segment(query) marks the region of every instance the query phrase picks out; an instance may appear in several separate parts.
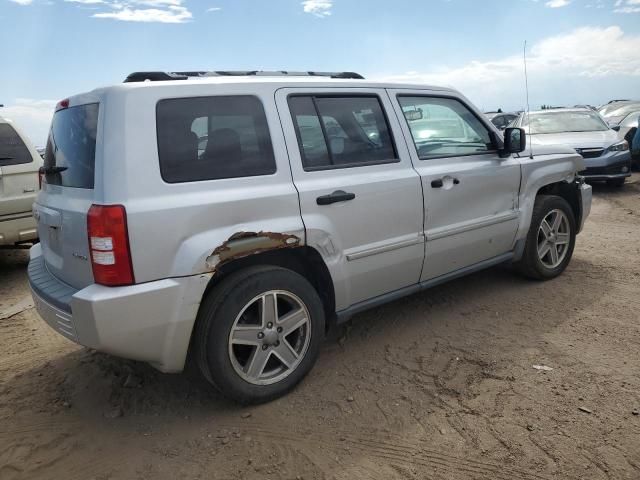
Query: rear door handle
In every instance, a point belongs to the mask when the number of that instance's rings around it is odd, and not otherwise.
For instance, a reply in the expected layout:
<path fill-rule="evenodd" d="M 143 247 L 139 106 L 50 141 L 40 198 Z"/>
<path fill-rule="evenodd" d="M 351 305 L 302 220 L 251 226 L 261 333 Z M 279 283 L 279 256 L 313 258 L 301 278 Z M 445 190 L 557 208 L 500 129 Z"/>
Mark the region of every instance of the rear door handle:
<path fill-rule="evenodd" d="M 339 202 L 349 201 L 355 199 L 356 195 L 353 193 L 346 192 L 341 190 L 338 190 L 328 195 L 317 197 L 316 201 L 318 205 L 327 205 Z"/>

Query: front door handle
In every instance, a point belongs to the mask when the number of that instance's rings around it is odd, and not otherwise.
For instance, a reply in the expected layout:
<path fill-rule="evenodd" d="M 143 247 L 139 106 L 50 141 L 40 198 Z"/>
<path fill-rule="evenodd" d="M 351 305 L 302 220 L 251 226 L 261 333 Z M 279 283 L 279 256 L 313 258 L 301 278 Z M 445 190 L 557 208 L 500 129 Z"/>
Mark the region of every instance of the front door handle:
<path fill-rule="evenodd" d="M 431 187 L 434 188 L 442 188 L 444 185 L 444 180 L 445 179 L 441 178 L 440 179 L 436 179 L 432 181 L 431 182 Z M 453 185 L 457 185 L 460 184 L 460 180 L 456 178 L 453 178 L 452 181 Z"/>
<path fill-rule="evenodd" d="M 338 190 L 328 195 L 317 197 L 316 201 L 318 205 L 327 205 L 339 202 L 349 201 L 355 199 L 356 195 L 353 193 L 346 192 L 341 190 Z"/>

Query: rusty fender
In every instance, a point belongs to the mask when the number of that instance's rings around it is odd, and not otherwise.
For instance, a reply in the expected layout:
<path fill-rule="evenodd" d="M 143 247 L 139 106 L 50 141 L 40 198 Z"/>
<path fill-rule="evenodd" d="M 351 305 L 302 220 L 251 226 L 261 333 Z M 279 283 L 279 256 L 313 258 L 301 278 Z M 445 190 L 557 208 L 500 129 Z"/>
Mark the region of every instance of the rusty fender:
<path fill-rule="evenodd" d="M 273 250 L 296 247 L 300 245 L 301 241 L 297 236 L 289 234 L 259 231 L 261 232 L 238 232 L 234 234 L 226 241 L 215 249 L 206 259 L 206 264 L 209 269 L 215 270 L 227 262 L 255 254 Z"/>

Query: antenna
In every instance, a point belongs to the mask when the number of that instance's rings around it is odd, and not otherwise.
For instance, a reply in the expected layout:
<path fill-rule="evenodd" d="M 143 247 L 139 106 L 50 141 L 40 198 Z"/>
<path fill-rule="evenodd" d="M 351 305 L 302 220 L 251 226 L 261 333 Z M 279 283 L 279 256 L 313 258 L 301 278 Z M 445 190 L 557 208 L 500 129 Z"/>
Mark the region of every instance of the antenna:
<path fill-rule="evenodd" d="M 530 159 L 534 158 L 532 141 L 531 140 L 530 112 L 528 80 L 526 54 L 527 42 L 525 39 L 524 43 L 523 56 L 524 63 L 525 85 L 526 97 L 527 119 L 527 124 L 529 132 L 529 140 L 528 142 L 529 146 L 529 153 Z"/>

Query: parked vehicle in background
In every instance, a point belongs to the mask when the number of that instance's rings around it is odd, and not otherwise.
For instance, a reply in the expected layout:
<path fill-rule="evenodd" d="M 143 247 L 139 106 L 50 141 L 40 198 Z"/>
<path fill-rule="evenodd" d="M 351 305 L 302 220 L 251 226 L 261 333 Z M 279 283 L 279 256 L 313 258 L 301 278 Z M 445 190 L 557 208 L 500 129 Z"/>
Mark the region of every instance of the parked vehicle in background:
<path fill-rule="evenodd" d="M 612 101 L 598 108 L 598 113 L 600 113 L 605 119 L 610 116 L 612 112 L 621 108 L 626 105 L 631 104 L 638 103 L 638 101 L 628 100 L 615 100 L 617 101 Z"/>
<path fill-rule="evenodd" d="M 579 173 L 589 181 L 604 181 L 613 186 L 622 186 L 627 178 L 631 175 L 631 157 L 627 141 L 619 138 L 618 133 L 610 128 L 598 113 L 588 109 L 565 109 L 535 111 L 522 114 L 514 125 L 525 129 L 535 153 L 536 147 L 552 145 L 563 145 L 571 147 L 585 159 L 585 169 Z"/>
<path fill-rule="evenodd" d="M 584 104 L 580 104 L 578 105 L 574 105 L 573 108 L 583 108 L 592 110 L 597 111 L 597 107 L 591 106 L 593 105 Z"/>
<path fill-rule="evenodd" d="M 503 130 L 509 126 L 514 120 L 518 118 L 518 113 L 489 112 L 484 113 L 489 119 L 498 129 Z"/>
<path fill-rule="evenodd" d="M 39 169 L 42 165 L 42 159 L 30 142 L 13 123 L 0 117 L 0 248 L 13 247 L 37 240 L 37 234 L 36 223 L 32 215 L 32 205 L 35 199 L 39 186 Z"/>
<path fill-rule="evenodd" d="M 358 312 L 496 264 L 512 262 L 528 277 L 541 280 L 558 277 L 566 268 L 591 205 L 591 188 L 577 175 L 585 163 L 573 149 L 560 146 L 539 149 L 533 159 L 521 155 L 527 138 L 521 129 L 507 129 L 503 135 L 459 92 L 445 88 L 366 81 L 356 74 L 231 72 L 187 73 L 142 72 L 130 75 L 124 84 L 96 90 L 60 101 L 53 118 L 45 160 L 46 181 L 34 207 L 42 242 L 31 249 L 29 280 L 37 310 L 50 326 L 69 339 L 98 350 L 151 363 L 164 372 L 181 372 L 189 355 L 210 382 L 228 396 L 242 402 L 266 401 L 288 392 L 312 369 L 328 323 L 343 322 Z"/>
<path fill-rule="evenodd" d="M 616 108 L 609 110 L 607 110 L 606 114 L 601 114 L 608 124 L 612 127 L 620 126 L 623 121 L 626 120 L 633 113 L 640 111 L 640 102 L 626 102 L 622 104 L 617 104 Z"/>

